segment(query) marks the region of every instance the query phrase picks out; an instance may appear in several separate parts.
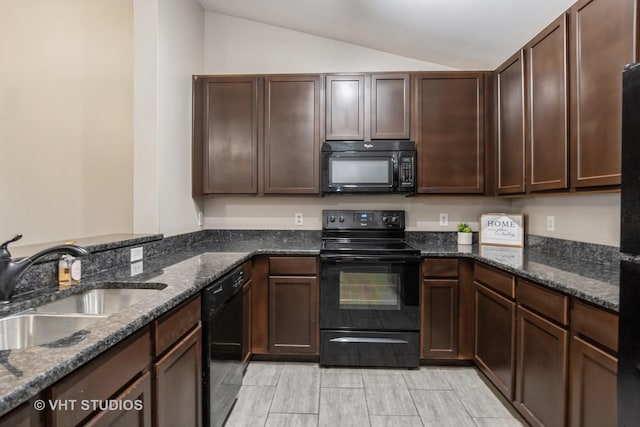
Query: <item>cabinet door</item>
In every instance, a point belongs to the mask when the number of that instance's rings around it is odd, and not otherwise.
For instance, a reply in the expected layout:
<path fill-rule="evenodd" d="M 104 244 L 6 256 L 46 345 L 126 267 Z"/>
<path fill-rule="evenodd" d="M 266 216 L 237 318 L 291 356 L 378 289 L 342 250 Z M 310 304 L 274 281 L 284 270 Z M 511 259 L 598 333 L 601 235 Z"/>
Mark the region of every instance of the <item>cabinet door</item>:
<path fill-rule="evenodd" d="M 497 194 L 504 194 L 523 193 L 525 189 L 525 156 L 524 91 L 524 61 L 522 51 L 519 51 L 496 70 L 497 106 Z"/>
<path fill-rule="evenodd" d="M 567 17 L 564 13 L 526 46 L 528 94 L 527 107 L 527 115 L 529 126 L 527 137 L 527 185 L 529 191 L 561 189 L 567 188 L 568 138 L 568 117 L 567 36 L 566 23 Z"/>
<path fill-rule="evenodd" d="M 321 79 L 319 75 L 306 75 L 304 76 L 270 76 L 265 78 L 264 147 L 264 193 L 277 194 L 287 193 L 306 194 L 319 194 L 320 120 L 321 105 L 320 100 Z"/>
<path fill-rule="evenodd" d="M 516 399 L 515 404 L 528 421 L 534 426 L 561 427 L 566 425 L 566 407 L 568 368 L 568 331 L 518 305 L 517 312 L 517 350 Z"/>
<path fill-rule="evenodd" d="M 624 65 L 635 61 L 635 25 L 637 21 L 634 0 L 580 0 L 570 8 L 571 29 L 570 50 L 571 88 L 571 156 L 572 186 L 577 187 L 620 185 L 621 161 L 622 73 Z"/>
<path fill-rule="evenodd" d="M 482 193 L 484 189 L 484 109 L 483 86 L 484 78 L 482 73 L 460 73 L 426 73 L 416 75 L 417 125 L 416 141 L 419 159 L 418 192 L 423 193 Z"/>
<path fill-rule="evenodd" d="M 382 74 L 371 74 L 371 139 L 410 139 L 410 73 L 382 73 Z"/>
<path fill-rule="evenodd" d="M 116 409 L 111 409 L 105 410 L 99 413 L 87 422 L 84 426 L 107 427 L 113 427 L 117 426 L 128 427 L 151 427 L 152 423 L 151 396 L 151 374 L 147 372 L 133 384 L 112 400 L 123 402 L 123 406 Z M 124 406 L 125 403 L 131 406 Z"/>
<path fill-rule="evenodd" d="M 204 82 L 204 96 L 202 100 L 203 141 L 202 148 L 202 174 L 204 194 L 257 194 L 258 187 L 258 78 L 254 76 L 244 77 L 224 77 L 206 78 Z M 198 147 L 194 146 L 194 157 Z M 197 126 L 198 120 L 193 124 Z"/>
<path fill-rule="evenodd" d="M 171 349 L 167 354 L 154 364 L 154 372 L 156 380 L 155 387 L 154 424 L 158 426 L 176 426 L 181 425 L 202 426 L 202 369 L 201 326 L 199 325 Z"/>
<path fill-rule="evenodd" d="M 509 399 L 513 400 L 514 368 L 514 341 L 516 318 L 515 303 L 481 285 L 474 283 L 475 335 L 475 345 L 474 358 L 479 368 L 483 370 L 495 386 Z"/>
<path fill-rule="evenodd" d="M 574 335 L 571 344 L 571 379 L 570 402 L 570 427 L 586 427 L 617 426 L 617 359 L 604 351 Z"/>
<path fill-rule="evenodd" d="M 269 348 L 271 353 L 302 354 L 317 354 L 319 329 L 318 316 L 318 289 L 316 277 L 273 277 L 269 278 Z"/>
<path fill-rule="evenodd" d="M 422 309 L 422 347 L 421 358 L 434 358 L 455 359 L 458 354 L 458 279 L 425 279 L 423 284 L 421 309 Z"/>
<path fill-rule="evenodd" d="M 365 110 L 364 112 L 365 104 L 364 100 L 365 94 L 365 77 L 362 73 L 355 75 L 326 75 L 326 140 L 363 140 L 365 136 Z"/>

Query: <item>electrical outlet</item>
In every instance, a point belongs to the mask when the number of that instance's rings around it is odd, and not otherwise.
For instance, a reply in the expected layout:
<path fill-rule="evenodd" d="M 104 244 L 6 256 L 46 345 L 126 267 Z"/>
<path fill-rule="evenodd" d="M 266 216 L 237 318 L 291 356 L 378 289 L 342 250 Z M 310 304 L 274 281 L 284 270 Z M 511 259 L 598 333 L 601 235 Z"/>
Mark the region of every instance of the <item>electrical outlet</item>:
<path fill-rule="evenodd" d="M 294 222 L 296 226 L 302 226 L 303 224 L 303 214 L 301 213 L 295 213 L 294 216 Z"/>
<path fill-rule="evenodd" d="M 446 213 L 440 213 L 439 218 L 439 225 L 442 226 L 448 226 L 448 214 Z"/>
<path fill-rule="evenodd" d="M 132 248 L 131 251 L 130 262 L 134 262 L 139 261 L 143 259 L 143 247 L 135 247 L 137 248 Z"/>
<path fill-rule="evenodd" d="M 555 220 L 554 216 L 547 216 L 547 231 L 555 231 Z"/>

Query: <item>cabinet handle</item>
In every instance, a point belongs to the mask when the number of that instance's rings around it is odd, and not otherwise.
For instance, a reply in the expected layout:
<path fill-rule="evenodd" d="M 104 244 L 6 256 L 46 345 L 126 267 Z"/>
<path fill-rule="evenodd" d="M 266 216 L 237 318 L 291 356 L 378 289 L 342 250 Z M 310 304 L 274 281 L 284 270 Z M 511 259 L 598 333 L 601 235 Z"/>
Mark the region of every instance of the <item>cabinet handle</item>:
<path fill-rule="evenodd" d="M 335 338 L 330 340 L 330 342 L 347 343 L 365 343 L 388 344 L 410 344 L 405 340 L 386 338 L 378 338 L 348 337 L 342 337 L 340 338 Z"/>

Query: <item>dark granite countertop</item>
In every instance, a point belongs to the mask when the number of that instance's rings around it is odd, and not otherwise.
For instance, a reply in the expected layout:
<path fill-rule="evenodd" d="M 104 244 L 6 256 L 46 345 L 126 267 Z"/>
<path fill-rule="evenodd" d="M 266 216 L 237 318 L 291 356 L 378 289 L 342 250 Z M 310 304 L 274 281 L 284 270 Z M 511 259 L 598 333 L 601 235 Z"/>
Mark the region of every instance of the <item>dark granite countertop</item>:
<path fill-rule="evenodd" d="M 302 239 L 293 239 L 274 233 L 267 233 L 260 237 L 250 236 L 232 239 L 217 239 L 215 234 L 211 234 L 209 240 L 143 260 L 144 272 L 132 277 L 129 265 L 94 274 L 83 280 L 82 284 L 63 292 L 41 297 L 29 303 L 35 306 L 70 293 L 103 286 L 152 286 L 155 282 L 167 286 L 149 298 L 103 320 L 90 327 L 84 339 L 65 347 L 52 348 L 39 346 L 18 350 L 0 351 L 0 415 L 5 414 L 158 317 L 195 294 L 210 283 L 257 254 L 290 255 L 318 255 L 321 245 L 319 234 L 311 234 Z M 463 247 L 440 241 L 417 241 L 410 241 L 425 256 L 458 256 L 476 259 L 615 311 L 618 306 L 618 263 L 596 265 L 577 259 L 563 259 L 540 251 L 526 250 L 519 254 L 480 254 L 477 246 Z M 16 303 L 14 310 L 5 307 L 4 313 L 25 309 L 27 302 Z M 514 261 L 522 260 L 521 265 L 508 265 Z"/>

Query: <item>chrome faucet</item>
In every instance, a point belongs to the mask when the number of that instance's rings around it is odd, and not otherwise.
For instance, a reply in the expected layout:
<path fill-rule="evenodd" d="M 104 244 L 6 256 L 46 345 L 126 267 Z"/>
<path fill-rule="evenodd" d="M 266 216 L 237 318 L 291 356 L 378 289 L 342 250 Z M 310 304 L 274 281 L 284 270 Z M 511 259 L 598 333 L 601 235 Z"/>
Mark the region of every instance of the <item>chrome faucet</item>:
<path fill-rule="evenodd" d="M 57 253 L 70 254 L 76 256 L 84 256 L 90 254 L 87 250 L 79 246 L 71 244 L 66 244 L 54 246 L 43 250 L 31 256 L 22 259 L 18 261 L 12 261 L 10 252 L 6 246 L 21 239 L 23 235 L 19 234 L 12 239 L 3 243 L 0 247 L 0 303 L 7 303 L 9 300 L 19 280 L 26 270 L 30 266 L 38 259 L 48 254 Z"/>

